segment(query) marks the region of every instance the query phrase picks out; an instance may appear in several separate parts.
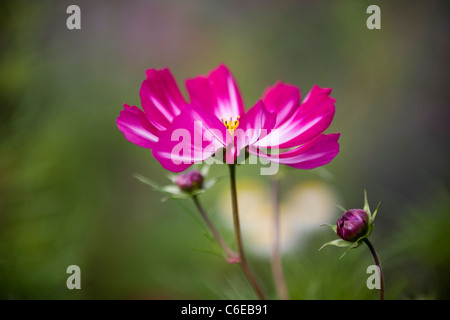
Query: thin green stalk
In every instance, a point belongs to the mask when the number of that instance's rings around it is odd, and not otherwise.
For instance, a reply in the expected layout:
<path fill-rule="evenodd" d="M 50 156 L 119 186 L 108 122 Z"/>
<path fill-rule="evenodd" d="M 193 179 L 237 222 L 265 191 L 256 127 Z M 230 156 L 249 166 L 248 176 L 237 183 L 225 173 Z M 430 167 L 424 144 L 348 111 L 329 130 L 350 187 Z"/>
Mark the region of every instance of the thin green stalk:
<path fill-rule="evenodd" d="M 373 246 L 370 241 L 366 238 L 364 238 L 364 242 L 366 243 L 370 250 L 373 256 L 375 263 L 378 267 L 380 271 L 380 283 L 379 300 L 384 300 L 385 298 L 385 290 L 384 277 L 380 261 L 376 252 Z"/>
<path fill-rule="evenodd" d="M 239 256 L 228 246 L 220 235 L 216 228 L 214 226 L 212 222 L 209 218 L 206 212 L 200 203 L 198 198 L 197 196 L 193 196 L 192 198 L 198 211 L 217 242 L 225 253 L 227 262 L 231 263 L 238 262 L 239 260 Z"/>
<path fill-rule="evenodd" d="M 235 164 L 230 164 L 232 165 L 228 165 L 230 172 L 230 183 L 232 206 L 233 218 L 234 230 L 236 239 L 236 243 L 240 260 L 240 265 L 243 271 L 254 290 L 260 300 L 265 300 L 265 297 L 262 291 L 261 287 L 249 265 L 246 258 L 242 242 L 240 227 L 237 196 L 236 181 Z"/>
<path fill-rule="evenodd" d="M 288 300 L 289 296 L 286 284 L 282 266 L 282 259 L 280 249 L 280 225 L 279 202 L 279 181 L 277 177 L 274 177 L 272 183 L 273 200 L 274 208 L 273 206 L 274 217 L 273 224 L 274 228 L 273 247 L 271 263 L 273 276 L 275 285 L 278 295 L 281 300 Z"/>

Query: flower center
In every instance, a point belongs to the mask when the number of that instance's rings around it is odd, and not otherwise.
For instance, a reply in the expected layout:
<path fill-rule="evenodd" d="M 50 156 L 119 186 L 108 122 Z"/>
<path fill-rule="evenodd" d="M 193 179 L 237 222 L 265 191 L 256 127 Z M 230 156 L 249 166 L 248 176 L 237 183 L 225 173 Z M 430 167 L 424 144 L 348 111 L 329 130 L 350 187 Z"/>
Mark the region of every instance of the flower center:
<path fill-rule="evenodd" d="M 222 122 L 228 130 L 231 135 L 233 136 L 234 132 L 239 125 L 239 120 L 240 116 L 237 116 L 237 118 L 230 117 L 228 118 L 222 117 L 221 120 Z"/>

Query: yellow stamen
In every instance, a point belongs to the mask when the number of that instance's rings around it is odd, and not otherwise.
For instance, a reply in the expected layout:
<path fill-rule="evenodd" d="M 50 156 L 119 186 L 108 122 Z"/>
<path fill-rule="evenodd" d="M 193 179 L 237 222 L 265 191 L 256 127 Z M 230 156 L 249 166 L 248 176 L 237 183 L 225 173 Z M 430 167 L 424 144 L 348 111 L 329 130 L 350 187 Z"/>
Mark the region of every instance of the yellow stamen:
<path fill-rule="evenodd" d="M 234 133 L 234 132 L 239 125 L 239 120 L 240 116 L 238 116 L 237 119 L 233 120 L 233 117 L 229 117 L 228 119 L 223 117 L 221 120 L 222 122 L 228 130 L 231 135 L 235 134 Z"/>

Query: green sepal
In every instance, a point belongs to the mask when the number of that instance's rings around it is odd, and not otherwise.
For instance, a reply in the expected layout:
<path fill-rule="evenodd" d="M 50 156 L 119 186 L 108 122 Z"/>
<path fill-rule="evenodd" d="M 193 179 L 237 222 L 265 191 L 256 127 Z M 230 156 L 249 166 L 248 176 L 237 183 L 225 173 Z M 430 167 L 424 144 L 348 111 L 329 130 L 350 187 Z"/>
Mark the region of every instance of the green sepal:
<path fill-rule="evenodd" d="M 347 247 L 352 245 L 354 243 L 352 242 L 346 241 L 342 239 L 337 239 L 326 243 L 319 248 L 319 251 L 325 247 L 325 246 L 332 245 L 338 247 Z"/>
<path fill-rule="evenodd" d="M 336 208 L 337 206 L 344 214 L 347 210 L 348 212 L 348 210 L 338 204 L 336 204 Z"/>
<path fill-rule="evenodd" d="M 199 170 L 202 176 L 205 177 L 207 176 L 211 167 L 211 165 L 203 165 L 205 166 L 201 166 L 203 167 Z"/>
<path fill-rule="evenodd" d="M 373 214 L 372 213 L 371 223 L 373 224 L 374 221 L 378 211 L 381 204 L 381 201 L 380 201 L 377 206 Z"/>
<path fill-rule="evenodd" d="M 364 191 L 364 206 L 363 210 L 367 213 L 369 217 L 369 221 L 372 221 L 372 215 L 370 209 L 369 202 L 368 204 L 367 192 L 365 188 Z"/>
<path fill-rule="evenodd" d="M 319 250 L 328 245 L 333 245 L 339 247 L 347 247 L 346 251 L 338 258 L 340 259 L 345 256 L 347 252 L 351 249 L 357 248 L 363 243 L 365 239 L 369 237 L 374 227 L 374 220 L 378 212 L 381 202 L 379 202 L 375 210 L 372 214 L 370 209 L 366 190 L 364 188 L 364 206 L 363 210 L 368 214 L 369 218 L 368 225 L 368 229 L 366 233 L 357 240 L 353 242 L 346 241 L 342 239 L 333 240 L 323 245 Z M 330 227 L 333 231 L 337 233 L 337 225 L 323 224 L 320 226 L 326 226 Z M 338 205 L 335 205 L 344 212 L 348 211 L 346 209 Z"/>
<path fill-rule="evenodd" d="M 175 185 L 168 185 L 163 187 L 162 188 L 161 186 L 160 191 L 170 194 L 171 194 L 175 196 L 183 196 L 184 192 L 181 190 Z"/>
<path fill-rule="evenodd" d="M 176 179 L 177 175 L 172 174 L 168 174 L 167 177 L 174 185 L 176 183 Z"/>
<path fill-rule="evenodd" d="M 156 191 L 162 192 L 165 196 L 160 201 L 166 201 L 172 199 L 184 199 L 201 194 L 205 192 L 212 187 L 221 179 L 226 176 L 211 179 L 204 181 L 202 188 L 190 192 L 182 191 L 177 185 L 173 184 L 161 186 L 146 177 L 139 174 L 134 174 L 134 177 L 145 184 L 149 186 Z M 204 177 L 208 173 L 210 166 L 206 165 L 201 168 L 201 173 Z M 176 175 L 169 175 L 168 178 L 175 184 Z"/>
<path fill-rule="evenodd" d="M 337 233 L 337 225 L 325 224 L 320 225 L 322 228 L 322 226 L 326 226 L 330 228 L 336 233 Z"/>
<path fill-rule="evenodd" d="M 344 252 L 339 258 L 340 259 L 344 257 L 349 251 L 350 249 L 354 249 L 360 246 L 361 243 L 357 242 L 360 240 L 358 240 L 354 242 L 349 246 L 348 247 Z"/>
<path fill-rule="evenodd" d="M 137 179 L 143 183 L 148 185 L 153 188 L 153 189 L 157 191 L 161 191 L 162 193 L 161 187 L 157 184 L 151 180 L 139 174 L 135 173 L 133 176 Z"/>
<path fill-rule="evenodd" d="M 359 239 L 358 240 L 358 241 L 363 238 L 368 238 L 370 235 L 374 227 L 374 226 L 373 222 L 369 222 L 368 230 L 367 231 L 365 235 Z"/>
<path fill-rule="evenodd" d="M 158 184 L 151 180 L 139 174 L 134 174 L 135 179 L 136 178 L 143 183 L 149 186 L 156 191 L 158 191 L 164 194 L 165 196 L 160 200 L 162 201 L 166 201 L 170 199 L 183 199 L 189 197 L 189 194 L 186 193 L 182 191 L 176 186 L 175 185 L 159 186 Z"/>

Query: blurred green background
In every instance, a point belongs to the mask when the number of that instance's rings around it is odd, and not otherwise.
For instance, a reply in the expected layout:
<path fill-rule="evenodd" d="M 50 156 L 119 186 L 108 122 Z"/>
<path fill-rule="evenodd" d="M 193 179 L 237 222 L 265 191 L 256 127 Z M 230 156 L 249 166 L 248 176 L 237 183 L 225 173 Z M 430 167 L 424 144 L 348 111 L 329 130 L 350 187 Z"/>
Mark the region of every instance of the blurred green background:
<path fill-rule="evenodd" d="M 450 299 L 450 253 L 448 231 L 450 227 L 449 164 L 449 22 L 446 1 L 173 1 L 2 1 L 0 5 L 0 299 L 236 299 L 254 297 L 238 266 L 226 264 L 219 256 L 198 252 L 214 249 L 204 234 L 205 230 L 174 202 L 160 202 L 162 196 L 134 178 L 133 173 L 139 173 L 161 184 L 168 183 L 165 172 L 149 151 L 128 143 L 114 123 L 124 102 L 140 106 L 139 89 L 147 68 L 169 67 L 185 94 L 184 79 L 207 73 L 222 62 L 229 66 L 238 82 L 247 108 L 257 101 L 266 87 L 282 80 L 299 86 L 304 96 L 314 84 L 333 88 L 332 96 L 336 98 L 336 116 L 328 132 L 341 132 L 341 151 L 334 161 L 325 167 L 327 173 L 290 170 L 282 183 L 282 198 L 294 184 L 312 177 L 325 181 L 336 190 L 343 206 L 350 208 L 362 206 L 363 187 L 367 189 L 372 207 L 381 199 L 382 203 L 371 239 L 378 251 L 384 267 L 388 299 Z M 286 254 L 283 261 L 292 299 L 377 299 L 377 292 L 366 289 L 366 267 L 373 262 L 369 251 L 363 247 L 338 260 L 343 249 L 329 248 L 317 252 L 321 244 L 334 238 L 331 232 L 317 226 L 317 230 L 299 246 Z M 228 241 L 233 245 L 233 234 L 217 220 L 217 201 L 228 182 L 223 180 L 201 199 Z M 270 259 L 249 253 L 250 259 L 270 298 L 276 298 L 270 271 Z M 366 9 L 372 3 L 381 7 L 381 30 L 366 29 Z M 73 263 L 81 267 L 82 290 L 68 290 L 66 268 Z M 66 9 L 72 3 L 81 7 L 81 30 L 68 30 Z M 266 183 L 269 177 L 261 177 L 255 168 L 244 166 L 238 169 L 238 181 L 244 177 Z M 227 170 L 218 165 L 211 170 L 211 176 L 222 176 Z M 322 223 L 333 223 L 340 215 L 336 211 L 330 220 Z M 193 210 L 192 203 L 184 202 L 185 206 Z"/>

